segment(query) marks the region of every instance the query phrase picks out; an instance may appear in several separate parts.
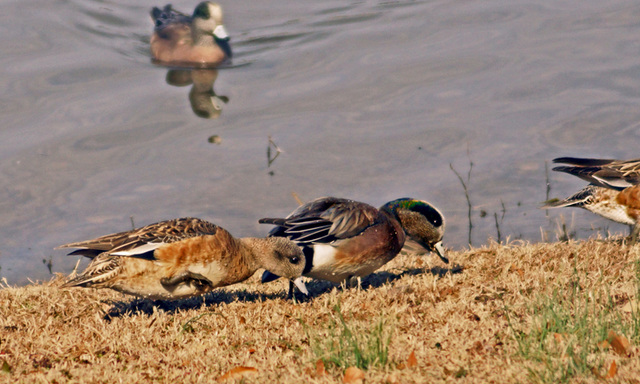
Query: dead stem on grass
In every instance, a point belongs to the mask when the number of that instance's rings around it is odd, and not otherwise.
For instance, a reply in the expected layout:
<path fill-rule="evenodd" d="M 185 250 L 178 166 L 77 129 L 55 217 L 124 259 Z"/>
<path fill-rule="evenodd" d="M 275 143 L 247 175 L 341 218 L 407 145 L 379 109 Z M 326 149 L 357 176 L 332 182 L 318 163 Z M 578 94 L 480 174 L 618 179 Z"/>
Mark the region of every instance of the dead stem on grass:
<path fill-rule="evenodd" d="M 550 181 L 549 170 L 548 162 L 549 161 L 545 160 L 545 177 L 546 193 L 546 197 L 545 201 L 549 201 L 550 199 L 551 185 Z M 548 217 L 548 214 L 549 210 L 546 210 L 546 214 Z"/>
<path fill-rule="evenodd" d="M 471 172 L 473 167 L 473 163 L 470 157 L 469 149 L 467 149 L 467 154 L 469 161 L 469 169 L 467 174 L 466 182 L 453 166 L 453 164 L 450 164 L 450 168 L 458 178 L 463 188 L 465 195 L 467 203 L 468 211 L 468 243 L 470 247 L 472 244 L 472 230 L 473 226 L 472 219 L 472 211 L 473 207 L 470 198 L 468 187 L 468 183 L 470 182 Z"/>
<path fill-rule="evenodd" d="M 494 217 L 497 234 L 497 243 L 500 244 L 502 243 L 502 238 L 501 234 L 500 225 L 503 221 L 506 214 L 506 208 L 504 203 L 501 198 L 501 201 L 500 199 L 502 210 L 501 208 L 501 213 L 500 220 L 498 220 L 498 213 L 494 211 Z"/>
<path fill-rule="evenodd" d="M 188 321 L 181 325 L 181 332 L 185 332 L 192 333 L 195 331 L 193 324 L 197 323 L 202 317 L 211 315 L 215 315 L 225 317 L 221 314 L 216 312 L 211 311 L 209 312 L 205 312 L 191 318 Z"/>
<path fill-rule="evenodd" d="M 270 135 L 269 137 L 268 135 L 267 157 L 267 163 L 268 169 L 282 152 L 283 152 L 273 140 Z M 274 152 L 275 150 L 275 155 L 272 154 L 272 147 Z"/>

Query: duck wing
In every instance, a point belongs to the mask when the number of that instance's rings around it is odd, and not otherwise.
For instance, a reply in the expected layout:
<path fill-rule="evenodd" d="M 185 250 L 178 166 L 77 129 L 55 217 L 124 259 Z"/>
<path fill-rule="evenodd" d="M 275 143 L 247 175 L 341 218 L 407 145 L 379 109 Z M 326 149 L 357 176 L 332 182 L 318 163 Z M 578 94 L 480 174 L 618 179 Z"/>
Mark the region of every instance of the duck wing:
<path fill-rule="evenodd" d="M 379 212 L 376 208 L 364 203 L 351 200 L 328 197 L 314 200 L 299 207 L 286 218 L 261 218 L 258 223 L 263 223 L 277 225 L 268 235 L 275 236 L 288 237 L 293 241 L 304 244 L 321 243 L 331 243 L 338 240 L 356 236 L 370 226 L 376 223 Z"/>
<path fill-rule="evenodd" d="M 79 242 L 75 242 L 62 245 L 56 248 L 81 248 L 68 255 L 82 255 L 92 258 L 101 253 L 106 252 L 113 255 L 124 256 L 140 255 L 151 252 L 160 246 L 193 237 L 216 234 L 220 228 L 214 224 L 207 221 L 195 218 L 180 218 L 151 224 L 134 230 L 116 233 L 99 237 L 94 239 Z"/>

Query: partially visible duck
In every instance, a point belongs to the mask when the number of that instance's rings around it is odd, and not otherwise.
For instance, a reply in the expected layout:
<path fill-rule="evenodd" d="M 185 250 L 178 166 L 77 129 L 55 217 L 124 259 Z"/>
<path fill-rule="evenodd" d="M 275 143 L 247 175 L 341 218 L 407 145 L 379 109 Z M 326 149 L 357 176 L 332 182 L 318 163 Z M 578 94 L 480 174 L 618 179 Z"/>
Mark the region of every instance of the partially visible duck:
<path fill-rule="evenodd" d="M 445 226 L 444 216 L 437 209 L 427 202 L 410 198 L 404 198 L 391 201 L 385 204 L 378 209 L 365 203 L 346 199 L 331 197 L 325 197 L 314 200 L 299 207 L 285 218 L 263 218 L 258 222 L 276 225 L 268 235 L 272 237 L 284 237 L 292 240 L 302 247 L 306 260 L 304 276 L 336 282 L 359 278 L 370 274 L 394 258 L 406 244 L 414 252 L 424 252 L 435 251 L 444 263 L 449 262 L 444 253 L 442 242 Z M 263 275 L 263 282 L 270 281 L 277 277 L 266 271 Z"/>
<path fill-rule="evenodd" d="M 302 292 L 307 292 L 300 278 L 306 262 L 301 249 L 292 242 L 281 238 L 235 238 L 226 230 L 212 223 L 196 218 L 182 218 L 160 222 L 129 231 L 104 236 L 90 240 L 65 244 L 57 248 L 81 248 L 69 254 L 86 256 L 93 259 L 84 272 L 65 283 L 62 287 L 81 287 L 110 288 L 127 294 L 154 299 L 177 299 L 203 294 L 216 288 L 240 282 L 249 278 L 260 268 L 264 268 L 294 281 Z"/>
<path fill-rule="evenodd" d="M 195 9 L 191 17 L 173 9 L 171 5 L 167 5 L 162 9 L 155 7 L 151 10 L 151 15 L 155 28 L 150 40 L 151 53 L 154 60 L 164 64 L 182 65 L 198 67 L 213 67 L 232 58 L 232 53 L 229 43 L 229 37 L 223 25 L 222 16 L 222 10 L 219 4 L 207 1 L 203 1 Z"/>
<path fill-rule="evenodd" d="M 572 207 L 578 207 L 583 208 L 610 220 L 629 225 L 632 227 L 630 235 L 630 243 L 635 245 L 640 234 L 639 220 L 640 216 L 640 159 L 624 160 L 563 157 L 552 160 L 555 163 L 561 163 L 570 165 L 554 167 L 553 171 L 565 172 L 579 177 L 591 183 L 575 194 L 563 200 L 552 200 L 545 203 L 541 208 Z"/>

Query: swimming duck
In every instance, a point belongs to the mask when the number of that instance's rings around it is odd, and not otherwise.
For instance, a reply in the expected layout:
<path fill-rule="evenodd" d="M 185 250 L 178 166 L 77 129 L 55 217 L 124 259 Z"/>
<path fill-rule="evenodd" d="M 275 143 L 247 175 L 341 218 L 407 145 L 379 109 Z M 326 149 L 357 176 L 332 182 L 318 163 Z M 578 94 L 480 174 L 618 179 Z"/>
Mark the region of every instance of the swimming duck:
<path fill-rule="evenodd" d="M 541 208 L 572 207 L 579 207 L 590 211 L 610 220 L 631 226 L 630 243 L 635 244 L 640 233 L 639 216 L 640 218 L 640 159 L 626 160 L 582 158 L 563 157 L 552 160 L 555 163 L 561 163 L 570 165 L 554 167 L 553 171 L 565 172 L 579 177 L 591 183 L 577 193 L 563 200 L 552 200 L 546 203 Z"/>
<path fill-rule="evenodd" d="M 337 283 L 370 274 L 391 260 L 405 247 L 415 252 L 435 251 L 444 263 L 448 263 L 442 244 L 445 225 L 445 218 L 437 209 L 427 202 L 410 198 L 403 198 L 391 201 L 383 205 L 378 209 L 366 203 L 336 197 L 323 197 L 302 205 L 285 218 L 260 218 L 259 223 L 277 225 L 269 233 L 269 237 L 286 237 L 302 247 L 306 260 L 304 276 L 325 280 Z M 270 281 L 276 278 L 270 271 L 263 274 L 263 282 Z"/>
<path fill-rule="evenodd" d="M 222 10 L 219 4 L 207 1 L 199 3 L 191 17 L 173 9 L 171 5 L 167 5 L 162 9 L 154 7 L 150 13 L 155 26 L 150 42 L 151 52 L 153 59 L 165 64 L 182 65 L 201 67 L 213 67 L 232 57 L 232 53 L 229 43 L 229 37 L 222 23 Z"/>
<path fill-rule="evenodd" d="M 62 287 L 82 287 L 109 288 L 128 294 L 153 299 L 177 299 L 203 294 L 216 288 L 240 282 L 249 278 L 261 267 L 295 281 L 295 285 L 305 294 L 306 290 L 300 278 L 306 263 L 301 249 L 292 242 L 281 238 L 235 238 L 226 230 L 212 223 L 196 218 L 182 218 L 155 223 L 136 229 L 104 236 L 90 240 L 65 244 L 57 248 L 80 248 L 69 255 L 82 255 L 93 259 L 85 271 L 65 283 Z"/>

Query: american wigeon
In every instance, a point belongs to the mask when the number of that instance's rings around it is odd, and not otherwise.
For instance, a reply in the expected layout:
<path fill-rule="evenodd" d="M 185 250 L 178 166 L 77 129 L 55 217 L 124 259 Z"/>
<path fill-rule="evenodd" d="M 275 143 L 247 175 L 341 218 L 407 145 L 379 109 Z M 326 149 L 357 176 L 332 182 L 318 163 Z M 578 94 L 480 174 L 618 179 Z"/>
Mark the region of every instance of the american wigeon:
<path fill-rule="evenodd" d="M 223 25 L 222 18 L 222 10 L 219 4 L 207 1 L 200 3 L 195 9 L 191 17 L 173 9 L 170 4 L 161 9 L 154 7 L 150 13 L 155 26 L 150 42 L 152 58 L 159 62 L 167 64 L 201 67 L 213 67 L 232 57 L 232 53 L 229 43 L 229 37 Z"/>
<path fill-rule="evenodd" d="M 405 245 L 414 252 L 422 252 L 435 251 L 445 263 L 448 263 L 442 244 L 445 222 L 443 215 L 434 207 L 425 201 L 408 198 L 397 199 L 385 204 L 378 209 L 365 203 L 334 197 L 325 197 L 314 200 L 299 207 L 285 218 L 263 218 L 258 222 L 276 225 L 268 235 L 272 237 L 286 237 L 300 245 L 303 249 L 306 260 L 304 276 L 335 282 L 339 282 L 368 275 L 394 258 Z M 275 278 L 270 272 L 264 272 L 263 281 L 269 281 Z"/>
<path fill-rule="evenodd" d="M 215 288 L 233 284 L 248 279 L 260 268 L 265 268 L 294 281 L 302 292 L 307 292 L 300 278 L 303 272 L 305 260 L 301 249 L 292 242 L 282 238 L 235 238 L 226 230 L 212 223 L 196 218 L 182 218 L 157 223 L 129 231 L 104 236 L 90 240 L 65 244 L 57 248 L 81 248 L 69 254 L 86 256 L 93 259 L 84 272 L 65 283 L 62 287 L 84 287 L 107 288 L 136 296 L 154 299 L 175 299 L 204 294 Z"/>
<path fill-rule="evenodd" d="M 546 202 L 541 208 L 572 207 L 583 208 L 610 220 L 632 226 L 629 243 L 633 244 L 637 242 L 640 231 L 639 219 L 640 213 L 640 159 L 626 160 L 600 159 L 563 157 L 554 159 L 554 163 L 571 164 L 552 168 L 556 171 L 563 172 L 577 176 L 591 183 L 589 185 L 577 193 L 563 200 Z"/>

